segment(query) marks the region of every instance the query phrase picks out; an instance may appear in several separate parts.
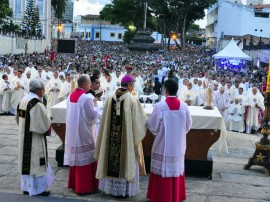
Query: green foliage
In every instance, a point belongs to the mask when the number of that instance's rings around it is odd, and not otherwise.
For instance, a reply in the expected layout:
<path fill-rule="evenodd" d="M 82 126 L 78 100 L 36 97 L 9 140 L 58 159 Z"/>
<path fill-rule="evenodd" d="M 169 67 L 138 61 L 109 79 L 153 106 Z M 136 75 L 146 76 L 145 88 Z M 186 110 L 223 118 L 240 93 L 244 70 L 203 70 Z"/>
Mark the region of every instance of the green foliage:
<path fill-rule="evenodd" d="M 144 5 L 142 2 L 131 0 L 112 0 L 112 3 L 110 4 L 105 5 L 105 6 L 100 13 L 100 15 L 101 19 L 109 21 L 113 24 L 120 24 L 127 28 L 131 25 L 133 25 L 138 29 L 139 29 L 143 28 L 144 16 Z M 154 20 L 155 16 L 154 18 L 150 13 L 150 10 L 148 8 L 147 19 L 147 28 L 154 29 L 156 28 L 156 21 Z"/>
<path fill-rule="evenodd" d="M 200 26 L 196 24 L 192 24 L 190 29 L 195 31 L 199 31 L 200 30 Z"/>
<path fill-rule="evenodd" d="M 205 16 L 204 10 L 217 1 L 215 0 L 155 0 L 151 5 L 151 9 L 154 10 L 155 16 L 159 16 L 158 25 L 158 30 L 162 32 L 167 38 L 172 32 L 180 34 L 181 44 L 185 47 L 185 38 L 186 32 L 195 21 L 201 19 Z"/>
<path fill-rule="evenodd" d="M 52 8 L 53 8 L 55 12 L 55 16 L 58 20 L 62 20 L 65 13 L 66 5 L 66 1 L 64 0 L 52 0 L 51 2 Z"/>
<path fill-rule="evenodd" d="M 33 20 L 36 26 L 35 31 L 35 35 L 39 37 L 43 36 L 42 35 L 42 28 L 40 20 L 39 8 L 37 7 L 36 7 Z"/>
<path fill-rule="evenodd" d="M 192 43 L 198 45 L 202 45 L 203 42 L 206 42 L 206 39 L 195 37 L 197 36 L 193 36 L 189 37 L 186 37 L 185 41 L 186 39 L 186 42 Z"/>
<path fill-rule="evenodd" d="M 21 29 L 19 25 L 18 24 L 14 24 L 12 20 L 8 21 L 10 22 L 4 22 L 2 26 L 2 28 L 4 31 L 19 32 L 21 31 Z"/>
<path fill-rule="evenodd" d="M 13 14 L 11 8 L 9 6 L 9 0 L 0 0 L 0 25 L 4 23 L 8 18 L 8 17 L 12 17 Z"/>
<path fill-rule="evenodd" d="M 42 30 L 40 20 L 39 11 L 38 7 L 35 7 L 34 0 L 28 0 L 27 3 L 27 5 L 24 17 L 22 22 L 23 30 L 24 33 L 27 34 L 34 36 L 40 37 L 42 32 Z"/>
<path fill-rule="evenodd" d="M 130 44 L 131 41 L 134 37 L 136 33 L 136 31 L 132 31 L 128 29 L 129 30 L 125 32 L 123 39 L 124 43 Z"/>

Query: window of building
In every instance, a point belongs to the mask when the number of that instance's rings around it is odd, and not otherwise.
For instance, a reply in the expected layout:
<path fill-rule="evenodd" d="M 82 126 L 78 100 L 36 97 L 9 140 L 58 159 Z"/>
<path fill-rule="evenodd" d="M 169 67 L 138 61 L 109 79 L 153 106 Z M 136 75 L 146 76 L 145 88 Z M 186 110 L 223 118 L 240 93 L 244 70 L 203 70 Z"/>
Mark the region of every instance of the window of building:
<path fill-rule="evenodd" d="M 100 38 L 100 33 L 98 32 L 95 33 L 95 38 Z"/>
<path fill-rule="evenodd" d="M 115 33 L 110 33 L 110 37 L 113 38 L 115 37 Z"/>
<path fill-rule="evenodd" d="M 15 0 L 14 12 L 14 16 L 17 17 L 21 17 L 22 15 L 22 1 L 20 0 Z"/>
<path fill-rule="evenodd" d="M 44 0 L 37 0 L 37 5 L 39 9 L 39 11 L 40 17 L 44 17 Z"/>
<path fill-rule="evenodd" d="M 269 13 L 257 12 L 255 12 L 255 17 L 268 18 L 269 18 Z"/>
<path fill-rule="evenodd" d="M 264 31 L 262 30 L 261 28 L 260 32 Z"/>
<path fill-rule="evenodd" d="M 257 31 L 257 29 L 254 30 Z"/>
<path fill-rule="evenodd" d="M 122 33 L 119 33 L 118 35 L 118 39 L 122 39 Z"/>

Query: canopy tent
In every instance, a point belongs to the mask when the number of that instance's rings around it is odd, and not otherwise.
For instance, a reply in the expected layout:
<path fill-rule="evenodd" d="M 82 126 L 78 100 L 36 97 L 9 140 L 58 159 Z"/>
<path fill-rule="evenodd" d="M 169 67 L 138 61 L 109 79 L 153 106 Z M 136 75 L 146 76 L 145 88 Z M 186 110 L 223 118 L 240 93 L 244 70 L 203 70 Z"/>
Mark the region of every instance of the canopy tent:
<path fill-rule="evenodd" d="M 233 39 L 232 39 L 228 45 L 223 49 L 219 52 L 217 54 L 213 55 L 213 58 L 218 59 L 232 59 L 247 60 L 251 61 L 252 59 L 253 58 L 247 55 L 238 47 Z"/>

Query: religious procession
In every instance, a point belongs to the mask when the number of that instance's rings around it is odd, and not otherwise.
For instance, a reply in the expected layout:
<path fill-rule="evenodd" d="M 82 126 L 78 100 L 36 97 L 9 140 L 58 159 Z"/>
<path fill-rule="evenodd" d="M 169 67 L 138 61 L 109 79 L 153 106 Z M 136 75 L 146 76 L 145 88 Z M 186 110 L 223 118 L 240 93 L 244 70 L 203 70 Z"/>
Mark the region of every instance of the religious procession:
<path fill-rule="evenodd" d="M 185 50 L 169 52 L 165 51 L 140 53 L 130 52 L 124 44 L 112 42 L 100 42 L 78 41 L 77 54 L 65 54 L 46 51 L 42 54 L 3 55 L 0 59 L 0 74 L 2 78 L 0 88 L 0 111 L 2 116 L 14 115 L 19 126 L 19 170 L 21 174 L 21 189 L 25 195 L 50 196 L 49 188 L 55 179 L 55 175 L 48 162 L 47 143 L 46 137 L 55 132 L 61 139 L 64 146 L 63 165 L 69 166 L 69 171 L 67 188 L 79 195 L 94 193 L 100 191 L 121 199 L 136 196 L 139 192 L 139 178 L 150 172 L 146 199 L 153 201 L 179 201 L 186 200 L 185 172 L 185 158 L 193 159 L 192 154 L 187 145 L 187 141 L 199 141 L 192 139 L 192 129 L 215 129 L 221 131 L 217 138 L 220 143 L 219 153 L 227 153 L 226 130 L 232 130 L 243 134 L 248 133 L 256 134 L 260 129 L 265 109 L 264 103 L 266 87 L 267 70 L 251 65 L 241 69 L 217 67 L 210 54 L 204 48 L 188 45 Z M 209 125 L 205 125 L 200 118 L 207 118 Z M 64 126 L 64 132 L 59 132 L 57 125 Z M 149 141 L 149 136 L 155 136 L 154 140 Z M 146 141 L 150 142 L 151 147 L 146 146 Z"/>

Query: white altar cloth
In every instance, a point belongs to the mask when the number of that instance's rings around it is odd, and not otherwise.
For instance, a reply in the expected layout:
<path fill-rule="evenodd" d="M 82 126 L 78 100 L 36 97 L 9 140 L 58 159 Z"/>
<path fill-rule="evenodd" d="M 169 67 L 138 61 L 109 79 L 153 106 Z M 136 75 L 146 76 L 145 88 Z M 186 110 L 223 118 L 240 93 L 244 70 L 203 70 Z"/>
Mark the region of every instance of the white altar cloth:
<path fill-rule="evenodd" d="M 224 120 L 222 116 L 216 107 L 215 106 L 213 110 L 206 110 L 202 108 L 204 107 L 198 106 L 189 106 L 189 109 L 193 120 L 192 129 L 207 129 L 220 130 L 220 137 L 218 141 L 219 147 L 219 153 L 222 154 L 228 153 L 227 140 L 227 133 Z M 53 116 L 52 123 L 66 123 L 66 100 L 64 100 L 51 108 L 52 118 Z M 153 110 L 153 105 L 151 104 L 145 104 L 145 108 L 143 103 L 142 104 L 144 110 L 147 116 L 150 116 Z M 100 101 L 99 100 L 98 105 L 102 105 L 103 103 L 104 102 Z"/>

